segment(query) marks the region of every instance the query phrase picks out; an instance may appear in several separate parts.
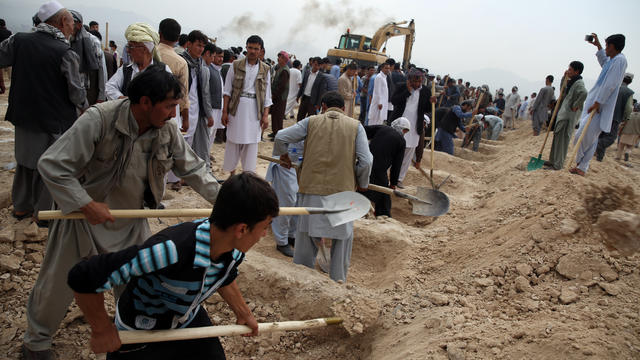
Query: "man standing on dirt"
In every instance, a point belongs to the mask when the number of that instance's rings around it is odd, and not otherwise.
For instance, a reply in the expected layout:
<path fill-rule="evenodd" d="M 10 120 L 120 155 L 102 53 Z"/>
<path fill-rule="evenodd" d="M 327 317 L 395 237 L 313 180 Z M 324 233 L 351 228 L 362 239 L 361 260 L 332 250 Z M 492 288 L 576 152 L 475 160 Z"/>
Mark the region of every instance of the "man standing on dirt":
<path fill-rule="evenodd" d="M 389 88 L 387 83 L 390 71 L 390 64 L 386 63 L 380 65 L 378 74 L 375 77 L 372 91 L 370 94 L 370 107 L 368 115 L 368 125 L 381 125 L 386 121 L 388 116 L 389 94 Z"/>
<path fill-rule="evenodd" d="M 12 188 L 13 216 L 18 219 L 27 218 L 36 211 L 51 209 L 52 199 L 37 169 L 37 162 L 42 153 L 63 133 L 70 127 L 77 118 L 77 114 L 87 108 L 86 91 L 79 75 L 79 56 L 71 49 L 68 39 L 72 34 L 74 22 L 71 13 L 56 1 L 50 1 L 41 7 L 37 15 L 41 22 L 33 33 L 19 33 L 2 42 L 0 46 L 0 67 L 12 66 L 12 84 L 9 95 L 6 119 L 15 126 L 15 155 L 17 166 Z"/>
<path fill-rule="evenodd" d="M 234 174 L 238 162 L 242 162 L 243 171 L 255 172 L 257 160 L 258 144 L 261 138 L 261 131 L 267 128 L 270 108 L 272 104 L 271 87 L 271 78 L 268 64 L 259 60 L 258 55 L 264 47 L 263 39 L 256 35 L 251 35 L 246 42 L 247 56 L 233 62 L 227 74 L 224 89 L 224 100 L 222 122 L 227 128 L 227 140 L 225 150 L 223 170 Z"/>
<path fill-rule="evenodd" d="M 51 347 L 52 339 L 73 298 L 72 290 L 67 286 L 67 275 L 71 267 L 82 259 L 100 253 L 116 251 L 142 243 L 151 235 L 147 219 L 114 219 L 109 209 L 125 209 L 158 208 L 163 195 L 165 174 L 170 170 L 187 181 L 192 188 L 213 205 L 220 185 L 206 169 L 206 164 L 195 155 L 178 131 L 175 123 L 169 120 L 174 117 L 182 91 L 179 81 L 165 69 L 165 65 L 152 65 L 132 79 L 128 87 L 128 98 L 101 103 L 90 108 L 43 154 L 38 163 L 38 168 L 57 205 L 64 214 L 81 210 L 87 220 L 55 220 L 50 227 L 45 256 L 27 304 L 27 328 L 24 337 L 26 359 L 52 359 Z"/>
<path fill-rule="evenodd" d="M 424 78 L 424 73 L 415 67 L 409 71 L 406 82 L 401 86 L 397 86 L 391 100 L 394 107 L 391 121 L 402 117 L 406 118 L 410 124 L 410 130 L 404 136 L 406 142 L 406 146 L 403 157 L 403 161 L 398 180 L 398 187 L 403 188 L 402 182 L 405 177 L 412 160 L 415 155 L 415 166 L 419 169 L 424 149 L 424 132 L 425 114 L 431 111 L 431 102 L 435 103 L 436 98 L 432 96 L 430 87 L 422 86 Z"/>
<path fill-rule="evenodd" d="M 299 183 L 298 206 L 309 207 L 322 207 L 325 196 L 344 191 L 352 191 L 357 188 L 364 191 L 368 186 L 373 157 L 369 149 L 366 133 L 359 121 L 344 115 L 344 100 L 338 92 L 333 91 L 325 94 L 321 100 L 323 114 L 309 117 L 279 132 L 275 139 L 273 154 L 288 164 L 292 164 L 287 152 L 287 145 L 305 140 L 303 164 L 299 172 Z M 314 268 L 319 243 L 322 238 L 332 239 L 330 272 L 330 278 L 336 281 L 346 281 L 351 255 L 353 236 L 353 221 L 333 228 L 325 215 L 318 214 L 299 218 L 295 242 L 294 263 Z"/>
<path fill-rule="evenodd" d="M 626 120 L 632 111 L 633 107 L 633 97 L 634 91 L 627 86 L 633 81 L 633 74 L 629 73 L 626 73 L 623 79 L 616 102 L 611 128 L 609 132 L 604 132 L 600 134 L 596 151 L 596 161 L 603 161 L 606 149 L 614 143 L 618 137 L 618 131 L 620 123 Z"/>
<path fill-rule="evenodd" d="M 373 156 L 373 164 L 369 183 L 395 189 L 398 184 L 398 179 L 400 172 L 405 151 L 406 144 L 404 136 L 410 131 L 410 123 L 408 119 L 401 117 L 392 122 L 391 127 L 384 125 L 379 125 L 365 126 L 365 130 L 370 141 L 369 148 Z M 376 216 L 387 216 L 391 217 L 391 197 L 387 194 L 382 193 L 369 190 L 363 194 L 374 203 L 375 207 L 374 211 Z"/>
<path fill-rule="evenodd" d="M 585 101 L 580 121 L 580 126 L 574 137 L 574 144 L 584 131 L 587 131 L 580 145 L 575 159 L 577 166 L 569 170 L 573 174 L 584 176 L 588 170 L 590 162 L 596 150 L 599 136 L 601 132 L 609 132 L 611 129 L 615 106 L 619 91 L 627 66 L 626 57 L 621 52 L 625 46 L 625 36 L 621 34 L 610 35 L 605 41 L 606 47 L 603 49 L 596 34 L 593 32 L 591 44 L 597 47 L 596 57 L 603 68 L 594 86 L 589 92 Z M 596 111 L 589 126 L 585 129 L 591 111 Z"/>
<path fill-rule="evenodd" d="M 548 75 L 545 80 L 546 86 L 540 89 L 530 111 L 532 118 L 533 136 L 539 136 L 542 125 L 548 120 L 548 107 L 554 97 L 554 90 L 551 85 L 555 79 L 552 75 Z"/>
<path fill-rule="evenodd" d="M 338 91 L 344 99 L 345 103 L 345 111 L 346 115 L 350 117 L 354 117 L 354 100 L 353 102 L 355 96 L 353 84 L 354 77 L 357 70 L 357 66 L 355 63 L 351 63 L 346 66 L 343 74 L 339 77 L 338 82 Z"/>
<path fill-rule="evenodd" d="M 435 146 L 435 150 L 445 152 L 451 155 L 454 155 L 454 145 L 453 140 L 456 136 L 456 130 L 458 127 L 461 131 L 466 132 L 463 122 L 463 119 L 471 118 L 472 114 L 471 110 L 473 106 L 473 100 L 466 100 L 460 105 L 456 105 L 451 108 L 436 126 L 440 129 L 437 133 L 435 139 L 436 143 Z"/>
<path fill-rule="evenodd" d="M 270 138 L 274 138 L 278 131 L 282 129 L 285 116 L 285 113 L 289 91 L 290 68 L 286 65 L 289 61 L 289 54 L 285 51 L 280 51 L 277 56 L 277 64 L 274 68 L 274 75 L 271 87 L 272 97 L 272 101 L 273 103 L 270 110 L 271 114 L 272 128 L 272 132 L 268 135 Z"/>
<path fill-rule="evenodd" d="M 515 130 L 515 120 L 517 116 L 517 109 L 520 102 L 520 96 L 518 93 L 518 87 L 514 86 L 511 93 L 506 97 L 505 106 L 505 110 L 503 116 L 504 124 L 505 128 Z"/>
<path fill-rule="evenodd" d="M 587 91 L 581 76 L 585 65 L 578 61 L 572 61 L 565 73 L 568 79 L 565 91 L 566 95 L 561 99 L 561 104 L 555 121 L 552 145 L 549 157 L 549 161 L 545 161 L 545 166 L 554 170 L 560 170 L 563 168 L 570 141 L 577 119 L 583 106 L 584 101 L 587 95 Z"/>

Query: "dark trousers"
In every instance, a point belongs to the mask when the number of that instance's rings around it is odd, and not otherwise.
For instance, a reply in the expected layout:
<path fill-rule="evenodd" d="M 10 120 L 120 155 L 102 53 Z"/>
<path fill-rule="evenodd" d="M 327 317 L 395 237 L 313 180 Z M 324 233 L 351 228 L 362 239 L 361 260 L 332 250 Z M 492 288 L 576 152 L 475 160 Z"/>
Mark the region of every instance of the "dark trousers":
<path fill-rule="evenodd" d="M 368 96 L 365 94 L 360 96 L 360 108 L 359 121 L 364 125 L 365 125 L 367 113 L 367 108 Z"/>
<path fill-rule="evenodd" d="M 598 161 L 602 161 L 605 155 L 606 149 L 614 143 L 617 139 L 619 123 L 613 121 L 610 132 L 606 133 L 602 132 L 599 136 L 598 142 L 596 150 L 596 158 Z"/>
<path fill-rule="evenodd" d="M 211 338 L 188 340 L 160 342 L 153 343 L 131 344 L 123 345 L 117 352 L 107 353 L 107 360 L 130 360 L 151 359 L 155 360 L 188 359 L 202 359 L 221 360 L 226 359 L 223 349 L 218 337 Z M 202 307 L 187 328 L 203 327 L 212 325 L 206 311 Z"/>
<path fill-rule="evenodd" d="M 52 208 L 53 200 L 40 175 L 37 169 L 31 169 L 18 164 L 16 170 L 12 187 L 12 201 L 15 212 L 37 212 L 41 210 L 48 210 Z"/>
<path fill-rule="evenodd" d="M 314 104 L 310 101 L 310 97 L 308 96 L 303 95 L 300 101 L 300 104 L 297 115 L 297 121 L 304 119 L 309 116 L 314 115 L 315 115 L 315 109 Z"/>
<path fill-rule="evenodd" d="M 383 215 L 391 217 L 391 208 L 392 204 L 390 195 L 385 194 L 378 192 L 369 190 L 363 193 L 366 197 L 374 203 L 374 210 L 376 216 L 383 216 Z M 381 186 L 389 187 L 389 182 L 387 178 L 385 172 L 384 179 L 370 179 L 370 183 Z"/>
<path fill-rule="evenodd" d="M 277 134 L 277 132 L 283 128 L 283 123 L 285 115 L 286 105 L 286 101 L 282 101 L 274 102 L 271 107 L 270 112 L 271 112 L 272 130 L 273 134 Z"/>

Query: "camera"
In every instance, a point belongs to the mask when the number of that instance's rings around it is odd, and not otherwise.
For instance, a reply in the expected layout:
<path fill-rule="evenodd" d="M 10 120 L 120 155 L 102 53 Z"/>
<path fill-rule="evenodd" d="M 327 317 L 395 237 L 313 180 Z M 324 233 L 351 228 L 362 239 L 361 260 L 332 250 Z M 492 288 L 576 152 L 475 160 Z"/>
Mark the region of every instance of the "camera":
<path fill-rule="evenodd" d="M 585 35 L 585 41 L 590 42 L 592 42 L 594 40 L 594 36 L 592 35 Z"/>

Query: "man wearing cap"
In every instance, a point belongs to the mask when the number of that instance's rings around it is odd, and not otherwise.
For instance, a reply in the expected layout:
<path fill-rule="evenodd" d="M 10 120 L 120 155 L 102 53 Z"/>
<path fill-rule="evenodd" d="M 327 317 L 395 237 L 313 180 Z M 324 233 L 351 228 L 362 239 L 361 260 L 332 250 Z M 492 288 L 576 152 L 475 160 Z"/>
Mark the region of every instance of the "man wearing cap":
<path fill-rule="evenodd" d="M 80 72 L 87 91 L 87 99 L 90 105 L 92 105 L 99 101 L 106 101 L 105 91 L 106 75 L 106 66 L 104 63 L 104 55 L 101 48 L 100 40 L 91 34 L 84 28 L 82 15 L 78 12 L 74 10 L 70 10 L 74 20 L 74 32 L 70 40 L 70 45 L 80 58 Z"/>
<path fill-rule="evenodd" d="M 618 136 L 618 129 L 621 122 L 626 121 L 633 109 L 633 97 L 634 91 L 627 86 L 632 82 L 634 74 L 629 73 L 625 73 L 616 102 L 613 117 L 611 129 L 609 132 L 604 132 L 600 134 L 596 151 L 596 157 L 597 161 L 602 161 L 604 157 L 606 149 L 614 143 Z"/>
<path fill-rule="evenodd" d="M 277 64 L 274 68 L 274 77 L 271 85 L 272 101 L 273 103 L 270 110 L 272 123 L 272 133 L 268 135 L 270 138 L 274 138 L 278 131 L 282 129 L 289 92 L 289 84 L 290 72 L 287 64 L 289 61 L 289 54 L 284 51 L 280 51 L 277 56 Z"/>
<path fill-rule="evenodd" d="M 594 32 L 593 39 L 590 43 L 598 48 L 596 56 L 602 68 L 601 72 L 594 86 L 589 92 L 585 101 L 580 121 L 580 126 L 574 137 L 574 144 L 578 140 L 584 131 L 586 131 L 577 153 L 575 161 L 578 165 L 568 171 L 573 174 L 584 176 L 588 170 L 590 162 L 596 150 L 599 136 L 601 132 L 609 132 L 611 129 L 619 91 L 627 66 L 626 57 L 621 53 L 625 46 L 625 36 L 621 34 L 610 35 L 606 40 L 606 45 L 603 49 L 597 36 Z M 589 127 L 585 129 L 591 111 L 595 112 Z"/>
<path fill-rule="evenodd" d="M 365 126 L 365 130 L 369 141 L 369 147 L 370 151 L 373 156 L 373 162 L 369 182 L 373 184 L 395 189 L 399 182 L 398 180 L 403 162 L 406 144 L 405 139 L 406 134 L 411 130 L 410 121 L 404 117 L 400 117 L 392 122 L 391 127 L 384 125 L 375 125 Z M 391 197 L 385 194 L 369 190 L 364 193 L 375 205 L 374 211 L 376 216 L 387 216 L 391 217 Z"/>
<path fill-rule="evenodd" d="M 15 126 L 15 156 L 17 165 L 12 188 L 13 216 L 19 219 L 26 218 L 37 211 L 51 209 L 52 199 L 37 169 L 37 162 L 42 153 L 63 133 L 72 125 L 78 114 L 87 108 L 86 92 L 79 75 L 79 57 L 70 47 L 68 40 L 73 31 L 73 17 L 58 1 L 49 1 L 39 9 L 37 16 L 42 22 L 37 25 L 35 32 L 16 34 L 0 43 L 0 67 L 13 66 L 6 119 Z"/>
<path fill-rule="evenodd" d="M 425 115 L 431 110 L 430 101 L 435 103 L 436 98 L 432 96 L 430 87 L 422 86 L 424 77 L 424 73 L 416 68 L 412 68 L 409 72 L 404 86 L 397 86 L 391 100 L 394 106 L 392 118 L 395 119 L 402 117 L 408 119 L 410 126 L 410 130 L 404 136 L 406 143 L 406 147 L 404 151 L 402 166 L 399 176 L 398 187 L 403 188 L 402 182 L 405 177 L 412 159 L 415 157 L 416 168 L 419 168 L 423 153 L 424 147 L 424 127 Z"/>
<path fill-rule="evenodd" d="M 514 86 L 511 93 L 506 97 L 505 106 L 503 117 L 504 125 L 506 129 L 510 128 L 515 130 L 515 119 L 517 116 L 517 108 L 521 101 L 520 95 L 518 93 L 518 87 Z"/>
<path fill-rule="evenodd" d="M 125 32 L 125 37 L 128 42 L 126 46 L 131 62 L 120 67 L 108 82 L 105 87 L 108 99 L 111 100 L 123 98 L 127 96 L 127 87 L 132 78 L 152 64 L 161 62 L 157 52 L 156 47 L 159 43 L 159 36 L 148 24 L 142 23 L 135 23 L 128 26 Z M 183 119 L 183 131 L 187 131 L 189 121 L 185 124 Z M 168 72 L 171 72 L 170 68 L 165 65 Z"/>

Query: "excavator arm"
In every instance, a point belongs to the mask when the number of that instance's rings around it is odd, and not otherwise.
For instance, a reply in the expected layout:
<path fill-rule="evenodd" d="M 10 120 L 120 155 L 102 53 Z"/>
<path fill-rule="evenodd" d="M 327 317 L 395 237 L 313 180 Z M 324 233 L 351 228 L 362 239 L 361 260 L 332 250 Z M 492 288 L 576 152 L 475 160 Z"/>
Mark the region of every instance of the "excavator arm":
<path fill-rule="evenodd" d="M 405 44 L 403 62 L 403 68 L 407 69 L 411 58 L 412 49 L 415 38 L 415 24 L 413 18 L 406 27 L 400 26 L 407 23 L 407 21 L 397 23 L 393 22 L 385 25 L 378 29 L 374 35 L 371 42 L 371 48 L 384 53 L 386 49 L 385 45 L 389 38 L 397 36 L 405 36 Z"/>

